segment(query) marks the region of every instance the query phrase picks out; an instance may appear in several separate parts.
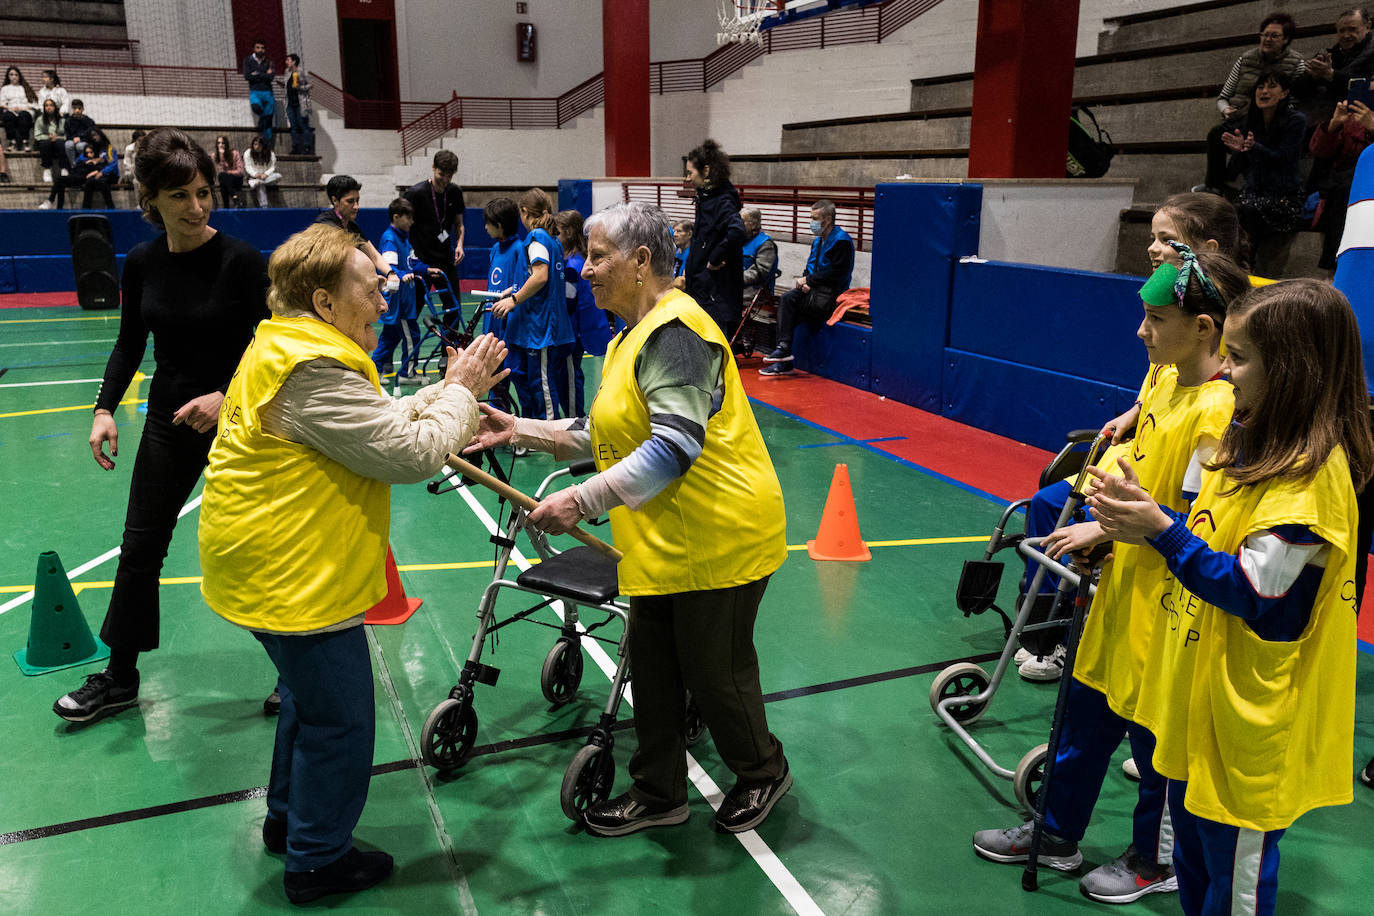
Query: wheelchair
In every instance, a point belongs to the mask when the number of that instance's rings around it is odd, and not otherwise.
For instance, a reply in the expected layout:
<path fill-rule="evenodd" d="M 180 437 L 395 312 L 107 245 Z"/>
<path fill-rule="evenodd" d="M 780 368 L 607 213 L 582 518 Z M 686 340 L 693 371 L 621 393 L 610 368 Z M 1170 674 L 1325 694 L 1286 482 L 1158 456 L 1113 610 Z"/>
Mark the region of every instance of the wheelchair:
<path fill-rule="evenodd" d="M 746 307 L 730 340 L 732 352 L 748 358 L 757 353 L 770 353 L 777 344 L 777 313 L 778 299 L 770 281 L 760 286 Z"/>

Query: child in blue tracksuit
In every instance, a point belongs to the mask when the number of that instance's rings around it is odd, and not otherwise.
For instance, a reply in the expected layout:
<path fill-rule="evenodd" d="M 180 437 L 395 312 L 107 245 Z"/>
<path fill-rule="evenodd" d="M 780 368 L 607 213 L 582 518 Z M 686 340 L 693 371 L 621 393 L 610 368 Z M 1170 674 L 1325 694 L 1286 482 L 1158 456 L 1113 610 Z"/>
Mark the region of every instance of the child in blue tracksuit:
<path fill-rule="evenodd" d="M 558 213 L 555 217 L 559 241 L 565 251 L 565 294 L 575 337 L 570 357 L 571 373 L 571 393 L 565 404 L 565 414 L 576 417 L 586 416 L 582 358 L 586 352 L 598 356 L 604 355 L 612 333 L 605 311 L 596 306 L 589 282 L 580 275 L 585 262 L 586 239 L 583 230 L 583 217 L 577 210 L 565 210 Z"/>
<path fill-rule="evenodd" d="M 502 197 L 490 200 L 484 207 L 485 230 L 494 241 L 490 254 L 487 290 L 508 294 L 520 289 L 529 277 L 529 268 L 526 252 L 519 237 L 520 216 L 518 207 L 511 198 Z M 490 394 L 491 404 L 506 412 L 511 412 L 513 408 L 510 395 L 511 384 L 508 377 L 493 387 Z M 484 320 L 484 332 L 492 333 L 503 341 L 508 341 L 506 318 L 488 310 Z M 503 366 L 514 371 L 516 366 L 516 358 L 512 349 Z"/>
<path fill-rule="evenodd" d="M 391 371 L 392 355 L 398 344 L 402 347 L 398 381 L 415 381 L 414 364 L 417 357 L 416 347 L 420 338 L 415 281 L 424 277 L 429 268 L 415 259 L 409 239 L 409 230 L 413 222 L 413 208 L 405 198 L 397 198 L 387 207 L 391 225 L 383 234 L 377 249 L 385 262 L 396 270 L 401 286 L 394 292 L 387 294 L 388 310 L 381 318 L 382 326 L 377 345 L 371 356 L 380 376 L 384 376 Z"/>
<path fill-rule="evenodd" d="M 568 362 L 574 337 L 566 305 L 563 277 L 564 260 L 562 247 L 550 231 L 554 229 L 552 204 L 547 194 L 538 188 L 525 191 L 520 200 L 520 219 L 529 231 L 525 244 L 529 276 L 519 288 L 495 301 L 492 306 L 493 316 L 506 319 L 506 342 L 515 363 L 511 375 L 524 417 L 553 420 L 571 411 L 571 405 L 563 405 L 567 390 Z"/>

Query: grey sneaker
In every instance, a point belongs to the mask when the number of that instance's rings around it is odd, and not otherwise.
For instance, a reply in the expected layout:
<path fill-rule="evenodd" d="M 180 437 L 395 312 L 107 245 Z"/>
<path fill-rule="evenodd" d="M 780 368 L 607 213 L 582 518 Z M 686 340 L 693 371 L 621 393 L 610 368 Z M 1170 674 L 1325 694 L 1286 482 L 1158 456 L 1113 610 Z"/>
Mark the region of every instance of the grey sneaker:
<path fill-rule="evenodd" d="M 994 829 L 978 831 L 973 836 L 974 850 L 979 856 L 994 862 L 1012 864 L 1023 863 L 1028 860 L 1032 842 L 1033 822 L 1027 822 L 1017 827 L 1002 830 Z M 1038 863 L 1062 871 L 1072 871 L 1078 868 L 1082 861 L 1077 842 L 1057 837 L 1047 831 L 1043 833 Z"/>
<path fill-rule="evenodd" d="M 1102 902 L 1118 904 L 1130 903 L 1148 894 L 1177 892 L 1177 879 L 1172 867 L 1148 861 L 1137 854 L 1135 846 L 1131 845 L 1123 854 L 1113 861 L 1098 867 L 1087 874 L 1080 883 L 1080 891 L 1091 899 Z"/>

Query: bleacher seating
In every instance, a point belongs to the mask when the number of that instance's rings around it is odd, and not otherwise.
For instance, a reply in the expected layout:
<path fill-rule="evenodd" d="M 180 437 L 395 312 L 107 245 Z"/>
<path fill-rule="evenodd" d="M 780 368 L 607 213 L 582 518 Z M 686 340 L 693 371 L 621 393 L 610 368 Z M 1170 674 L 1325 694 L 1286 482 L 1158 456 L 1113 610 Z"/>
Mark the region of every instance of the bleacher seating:
<path fill-rule="evenodd" d="M 112 40 L 126 40 L 128 36 L 123 0 L 7 0 L 0 8 L 0 36 L 7 38 L 44 38 Z"/>

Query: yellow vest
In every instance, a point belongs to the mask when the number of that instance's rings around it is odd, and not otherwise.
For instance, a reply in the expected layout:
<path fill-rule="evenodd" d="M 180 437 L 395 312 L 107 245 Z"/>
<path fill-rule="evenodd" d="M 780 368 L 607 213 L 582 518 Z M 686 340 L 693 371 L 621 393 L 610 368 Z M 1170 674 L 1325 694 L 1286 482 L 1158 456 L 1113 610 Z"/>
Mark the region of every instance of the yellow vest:
<path fill-rule="evenodd" d="M 1081 639 L 1074 669 L 1074 678 L 1104 694 L 1111 709 L 1124 718 L 1134 718 L 1142 673 L 1150 643 L 1164 628 L 1166 618 L 1158 612 L 1168 572 L 1164 558 L 1151 547 L 1118 543 L 1113 546 L 1114 556 L 1103 569 Z M 1140 416 L 1128 454 L 1144 488 L 1161 503 L 1178 512 L 1189 508 L 1180 493 L 1188 466 L 1199 444 L 1206 440 L 1219 441 L 1231 419 L 1235 399 L 1230 383 L 1219 378 L 1194 387 L 1178 386 L 1176 369 L 1169 367 L 1161 372 L 1150 372 L 1155 384 L 1143 392 Z"/>
<path fill-rule="evenodd" d="M 1272 479 L 1220 497 L 1228 482 L 1222 472 L 1207 472 L 1189 524 L 1215 550 L 1236 554 L 1247 535 L 1283 524 L 1305 524 L 1330 545 L 1326 566 L 1306 630 L 1295 642 L 1270 642 L 1257 637 L 1246 622 L 1199 599 L 1174 582 L 1166 601 L 1167 623 L 1149 656 L 1137 718 L 1157 735 L 1155 766 L 1164 776 L 1188 781 L 1185 808 L 1201 818 L 1263 832 L 1286 828 L 1311 808 L 1351 802 L 1355 686 L 1356 618 L 1353 596 L 1355 499 L 1345 454 L 1337 447 L 1310 483 Z"/>
<path fill-rule="evenodd" d="M 778 570 L 786 556 L 784 505 L 780 485 L 746 396 L 728 343 L 716 325 L 689 295 L 671 289 L 643 320 L 610 343 L 603 363 L 601 384 L 590 411 L 590 431 L 596 465 L 599 471 L 618 463 L 651 437 L 647 400 L 635 380 L 635 363 L 642 347 L 656 329 L 676 319 L 725 354 L 723 404 L 707 422 L 704 449 L 690 469 L 636 511 L 622 505 L 609 512 L 615 544 L 625 554 L 619 565 L 620 593 L 630 596 L 660 595 L 725 588 L 755 581 Z"/>
<path fill-rule="evenodd" d="M 232 380 L 220 413 L 218 435 L 210 453 L 200 515 L 199 536 L 203 597 L 214 611 L 234 623 L 251 628 L 288 633 L 326 628 L 365 611 L 385 596 L 385 558 L 389 535 L 389 485 L 360 475 L 309 447 L 269 435 L 261 429 L 261 413 L 297 365 L 326 356 L 367 377 L 381 393 L 376 367 L 362 348 L 331 326 L 311 317 L 273 317 L 261 323 Z"/>

